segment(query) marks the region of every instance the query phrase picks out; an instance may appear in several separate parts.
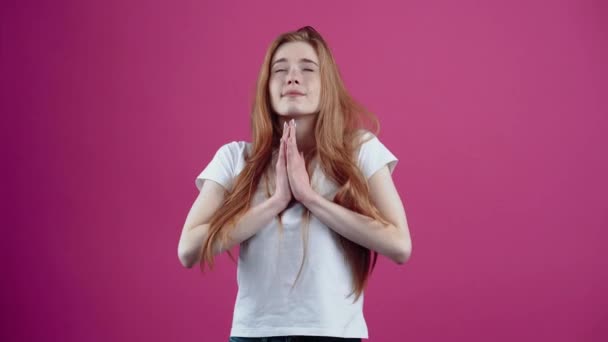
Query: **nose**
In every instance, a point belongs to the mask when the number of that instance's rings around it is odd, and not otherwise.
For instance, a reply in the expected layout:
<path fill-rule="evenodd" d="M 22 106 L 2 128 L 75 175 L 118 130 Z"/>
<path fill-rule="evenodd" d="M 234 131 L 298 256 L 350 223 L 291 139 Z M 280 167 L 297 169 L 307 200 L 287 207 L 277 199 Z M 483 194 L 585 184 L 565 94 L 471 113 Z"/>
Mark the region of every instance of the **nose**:
<path fill-rule="evenodd" d="M 300 75 L 296 68 L 291 68 L 288 74 L 287 79 L 287 84 L 290 85 L 295 83 L 296 84 L 300 84 Z"/>

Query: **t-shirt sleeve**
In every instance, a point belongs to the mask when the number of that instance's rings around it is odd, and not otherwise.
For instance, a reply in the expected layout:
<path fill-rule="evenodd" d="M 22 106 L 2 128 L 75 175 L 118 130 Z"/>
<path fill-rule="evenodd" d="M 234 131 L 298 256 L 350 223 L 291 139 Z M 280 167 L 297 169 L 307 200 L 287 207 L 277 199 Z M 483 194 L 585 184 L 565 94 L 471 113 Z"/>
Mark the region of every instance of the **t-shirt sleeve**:
<path fill-rule="evenodd" d="M 200 192 L 205 179 L 213 180 L 223 186 L 228 191 L 232 188 L 236 161 L 235 155 L 234 155 L 237 150 L 236 142 L 230 142 L 220 147 L 217 151 L 212 159 L 203 170 L 195 179 L 195 185 Z"/>
<path fill-rule="evenodd" d="M 397 157 L 380 141 L 378 137 L 369 132 L 368 131 L 365 137 L 366 142 L 361 145 L 359 152 L 358 162 L 362 172 L 367 181 L 370 177 L 384 166 L 388 164 L 389 171 L 392 175 L 398 161 Z M 370 135 L 373 138 L 369 139 Z"/>

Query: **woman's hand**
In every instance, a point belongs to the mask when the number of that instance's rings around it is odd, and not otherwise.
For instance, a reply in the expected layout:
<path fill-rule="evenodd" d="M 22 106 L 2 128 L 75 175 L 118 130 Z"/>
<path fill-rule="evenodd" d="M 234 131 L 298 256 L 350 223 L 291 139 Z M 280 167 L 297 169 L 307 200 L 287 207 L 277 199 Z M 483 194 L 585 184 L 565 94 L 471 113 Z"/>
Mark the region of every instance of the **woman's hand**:
<path fill-rule="evenodd" d="M 277 159 L 276 168 L 275 192 L 274 192 L 273 196 L 279 203 L 282 209 L 283 208 L 287 207 L 292 199 L 292 193 L 290 187 L 287 173 L 286 152 L 287 140 L 289 132 L 288 126 L 285 122 L 283 134 L 280 140 L 280 144 L 279 151 Z"/>
<path fill-rule="evenodd" d="M 291 189 L 291 192 L 296 200 L 302 203 L 313 196 L 314 192 L 310 184 L 309 176 L 306 169 L 303 153 L 299 152 L 297 146 L 295 121 L 292 119 L 289 123 L 286 149 L 287 169 L 287 174 L 289 181 L 289 185 Z"/>

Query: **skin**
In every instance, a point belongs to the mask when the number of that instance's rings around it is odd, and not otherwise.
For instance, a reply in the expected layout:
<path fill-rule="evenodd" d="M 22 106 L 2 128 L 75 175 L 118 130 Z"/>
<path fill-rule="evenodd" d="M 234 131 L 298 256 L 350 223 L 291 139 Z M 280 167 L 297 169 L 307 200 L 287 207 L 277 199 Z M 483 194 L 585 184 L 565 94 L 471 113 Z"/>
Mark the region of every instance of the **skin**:
<path fill-rule="evenodd" d="M 320 77 L 318 69 L 313 63 L 301 63 L 300 58 L 307 58 L 318 63 L 317 55 L 308 43 L 296 42 L 283 44 L 275 54 L 275 60 L 286 58 L 286 63 L 273 65 L 273 69 L 284 69 L 270 77 L 269 84 L 273 108 L 284 126 L 276 168 L 276 190 L 271 198 L 250 209 L 237 223 L 231 234 L 232 239 L 226 247 L 216 243 L 213 254 L 218 254 L 244 241 L 255 234 L 286 208 L 293 197 L 308 208 L 315 217 L 338 234 L 358 244 L 388 257 L 399 264 L 405 263 L 411 255 L 412 246 L 404 209 L 388 168 L 386 165 L 369 177 L 368 182 L 371 200 L 381 213 L 391 224 L 385 225 L 371 218 L 352 211 L 333 202 L 317 194 L 311 187 L 301 151 L 307 151 L 314 143 L 314 121 L 318 112 L 320 88 Z M 185 267 L 190 267 L 199 261 L 200 246 L 206 238 L 210 219 L 225 198 L 227 191 L 221 184 L 206 180 L 186 219 L 178 247 L 178 253 L 180 260 Z M 283 98 L 282 94 L 287 89 L 296 89 L 305 91 L 305 96 L 297 99 Z M 290 125 L 286 124 L 293 119 Z"/>
<path fill-rule="evenodd" d="M 318 114 L 320 98 L 320 91 L 321 85 L 318 56 L 310 44 L 303 42 L 289 42 L 280 46 L 274 54 L 271 64 L 269 83 L 269 91 L 272 108 L 278 117 L 281 124 L 295 119 L 298 128 L 296 138 L 299 144 L 300 151 L 307 152 L 315 145 L 314 126 Z M 284 93 L 290 90 L 297 90 L 305 95 L 299 96 L 288 96 Z"/>
<path fill-rule="evenodd" d="M 312 46 L 304 42 L 291 42 L 282 45 L 275 53 L 271 66 L 271 76 L 269 82 L 269 88 L 272 106 L 284 126 L 276 168 L 276 190 L 273 198 L 283 209 L 294 198 L 308 208 L 314 216 L 337 233 L 358 244 L 387 256 L 399 264 L 403 264 L 409 259 L 412 249 L 411 239 L 404 208 L 398 192 L 393 182 L 389 169 L 386 165 L 372 175 L 368 180 L 372 202 L 391 224 L 385 225 L 376 220 L 343 207 L 325 198 L 314 191 L 311 186 L 302 151 L 308 151 L 314 144 L 314 125 L 319 106 L 320 79 L 318 58 Z M 300 91 L 305 95 L 292 98 L 284 96 L 285 92 L 292 89 Z M 279 59 L 284 61 L 275 64 Z M 311 60 L 307 62 L 302 59 Z"/>
<path fill-rule="evenodd" d="M 335 203 L 318 194 L 311 188 L 303 157 L 298 151 L 297 134 L 296 126 L 293 121 L 284 129 L 277 166 L 277 183 L 285 188 L 278 190 L 285 200 L 293 197 L 309 209 L 314 216 L 337 233 L 356 243 L 389 257 L 398 264 L 403 264 L 409 259 L 412 249 L 411 238 L 403 205 L 388 168 L 386 165 L 372 175 L 368 180 L 371 200 L 378 209 L 391 224 L 385 225 L 370 217 L 360 214 Z"/>
<path fill-rule="evenodd" d="M 271 75 L 269 79 L 269 90 L 272 108 L 278 117 L 284 128 L 276 168 L 276 182 L 277 186 L 275 194 L 285 206 L 294 198 L 301 203 L 306 196 L 311 196 L 314 191 L 311 187 L 303 156 L 304 152 L 308 151 L 315 145 L 314 126 L 319 107 L 321 86 L 318 55 L 310 44 L 303 42 L 289 42 L 280 46 L 274 54 L 271 64 Z M 291 90 L 300 92 L 304 95 L 291 96 L 286 93 Z M 292 143 L 292 148 L 288 148 L 288 142 Z"/>

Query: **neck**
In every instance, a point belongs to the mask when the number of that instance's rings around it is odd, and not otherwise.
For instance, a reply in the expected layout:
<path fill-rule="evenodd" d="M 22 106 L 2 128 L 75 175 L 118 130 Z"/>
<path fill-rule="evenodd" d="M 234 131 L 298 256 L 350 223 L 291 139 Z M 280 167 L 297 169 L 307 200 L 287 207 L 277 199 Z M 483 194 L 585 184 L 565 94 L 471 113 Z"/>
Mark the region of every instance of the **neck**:
<path fill-rule="evenodd" d="M 295 119 L 297 127 L 296 132 L 296 139 L 299 152 L 304 152 L 305 155 L 312 150 L 316 146 L 315 133 L 315 127 L 317 115 L 313 114 L 309 115 L 291 115 L 287 114 L 289 115 L 280 116 L 279 122 L 281 128 L 285 121 L 288 125 L 290 120 Z"/>

